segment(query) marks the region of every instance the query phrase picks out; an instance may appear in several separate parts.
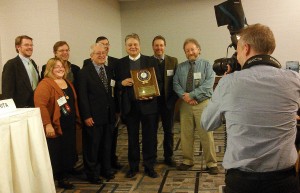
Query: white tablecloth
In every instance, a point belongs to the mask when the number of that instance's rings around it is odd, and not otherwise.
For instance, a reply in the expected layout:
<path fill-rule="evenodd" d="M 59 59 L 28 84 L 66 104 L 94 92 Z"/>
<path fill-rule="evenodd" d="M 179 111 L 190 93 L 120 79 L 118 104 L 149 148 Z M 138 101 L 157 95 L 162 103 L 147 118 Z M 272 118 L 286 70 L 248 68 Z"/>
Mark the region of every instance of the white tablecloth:
<path fill-rule="evenodd" d="M 0 193 L 56 193 L 52 172 L 51 164 L 41 118 L 40 111 L 38 108 L 17 109 L 17 110 L 0 116 Z"/>

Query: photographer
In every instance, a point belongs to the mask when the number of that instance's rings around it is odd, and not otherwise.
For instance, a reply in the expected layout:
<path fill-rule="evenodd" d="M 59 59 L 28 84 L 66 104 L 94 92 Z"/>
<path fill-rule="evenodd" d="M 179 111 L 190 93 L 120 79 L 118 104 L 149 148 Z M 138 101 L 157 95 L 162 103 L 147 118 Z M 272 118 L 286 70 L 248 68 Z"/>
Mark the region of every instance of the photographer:
<path fill-rule="evenodd" d="M 275 48 L 275 40 L 272 31 L 266 26 L 259 24 L 255 24 L 242 29 L 239 34 L 240 36 L 237 47 L 237 58 L 243 69 L 227 75 L 222 78 L 214 92 L 212 97 L 202 115 L 201 120 L 202 127 L 210 131 L 217 129 L 222 124 L 222 117 L 224 116 L 226 120 L 227 132 L 227 147 L 223 162 L 223 167 L 227 170 L 225 181 L 226 184 L 225 193 L 252 193 L 256 192 L 267 193 L 300 193 L 299 185 L 294 166 L 297 159 L 297 152 L 294 144 L 296 135 L 296 113 L 299 107 L 300 89 L 300 76 L 296 72 L 279 69 L 280 65 L 275 59 L 270 56 L 273 52 Z"/>

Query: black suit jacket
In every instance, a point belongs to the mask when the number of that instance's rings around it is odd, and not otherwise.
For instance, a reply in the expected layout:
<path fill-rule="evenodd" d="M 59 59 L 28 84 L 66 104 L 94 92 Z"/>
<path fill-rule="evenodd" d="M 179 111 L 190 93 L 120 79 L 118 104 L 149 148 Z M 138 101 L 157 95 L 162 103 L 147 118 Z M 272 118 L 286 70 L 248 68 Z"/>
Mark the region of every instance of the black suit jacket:
<path fill-rule="evenodd" d="M 174 92 L 173 87 L 173 77 L 176 71 L 178 63 L 178 59 L 177 58 L 166 55 L 165 54 L 164 61 L 165 64 L 163 88 L 165 94 L 164 99 L 166 103 L 168 109 L 173 109 L 178 98 L 178 95 Z M 157 65 L 160 65 L 157 59 L 154 56 L 150 57 L 154 60 Z M 173 71 L 173 74 L 171 75 L 167 75 L 168 71 Z M 162 89 L 161 92 L 162 94 Z M 159 67 L 158 69 L 160 69 Z M 162 74 L 161 72 L 160 74 Z"/>
<path fill-rule="evenodd" d="M 108 65 L 111 69 L 112 67 L 113 73 L 113 80 L 115 80 L 115 69 L 119 59 L 118 59 L 114 57 L 108 56 Z M 114 100 L 115 104 L 115 112 L 119 113 L 120 111 L 120 102 L 119 102 L 120 100 L 118 92 L 119 92 L 117 86 L 115 86 L 114 89 L 115 96 Z M 91 65 L 92 67 L 93 65 L 91 58 L 90 58 L 83 60 L 83 67 Z"/>
<path fill-rule="evenodd" d="M 74 76 L 74 80 L 72 82 L 77 92 L 77 87 L 78 79 L 77 81 L 78 77 L 78 74 L 80 70 L 80 67 L 76 66 L 78 65 L 73 64 L 69 65 L 71 66 L 71 70 Z M 46 64 L 42 66 L 41 77 L 42 80 L 44 77 L 44 73 L 46 68 Z"/>
<path fill-rule="evenodd" d="M 137 105 L 139 105 L 141 112 L 146 115 L 146 114 L 150 114 L 157 113 L 157 97 L 152 98 L 154 99 L 148 100 L 136 100 L 134 95 L 134 91 L 132 86 L 122 86 L 121 82 L 125 79 L 130 78 L 131 78 L 130 70 L 129 57 L 130 56 L 126 56 L 126 57 L 121 58 L 116 66 L 116 75 L 117 85 L 119 89 L 121 97 L 121 113 L 126 116 L 129 112 L 130 112 L 132 103 L 137 103 Z M 158 86 L 161 88 L 162 86 L 161 77 L 159 73 L 158 67 L 149 56 L 140 55 L 142 56 L 140 57 L 141 63 L 141 69 L 145 68 L 154 67 L 157 77 Z"/>
<path fill-rule="evenodd" d="M 7 61 L 7 62 L 4 66 L 2 74 L 2 98 L 5 99 L 13 98 L 17 108 L 30 107 L 34 107 L 33 96 L 33 92 L 28 74 L 20 57 L 18 56 L 14 58 Z M 31 60 L 37 73 L 39 74 L 38 72 L 36 63 L 32 60 Z M 40 76 L 39 79 L 40 81 Z"/>
<path fill-rule="evenodd" d="M 115 114 L 114 97 L 112 97 L 112 91 L 111 82 L 113 75 L 113 69 L 105 65 L 105 69 L 108 81 L 108 92 L 106 92 L 105 88 L 94 66 L 92 65 L 88 65 L 80 70 L 78 78 L 78 89 L 79 103 L 81 118 L 84 120 L 88 118 L 92 117 L 96 125 L 100 125 L 114 123 L 115 119 Z"/>

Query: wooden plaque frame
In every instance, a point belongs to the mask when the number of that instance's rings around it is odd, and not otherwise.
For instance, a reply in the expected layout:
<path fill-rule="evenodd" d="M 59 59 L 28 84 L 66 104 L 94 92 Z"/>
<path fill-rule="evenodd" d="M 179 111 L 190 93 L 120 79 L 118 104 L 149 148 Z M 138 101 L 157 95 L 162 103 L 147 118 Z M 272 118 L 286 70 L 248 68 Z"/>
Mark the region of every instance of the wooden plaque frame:
<path fill-rule="evenodd" d="M 144 97 L 153 97 L 160 96 L 160 93 L 155 72 L 154 67 L 149 67 L 151 68 L 147 68 L 136 70 L 130 70 L 131 76 L 134 82 L 133 86 L 136 100 L 137 99 L 140 99 Z"/>

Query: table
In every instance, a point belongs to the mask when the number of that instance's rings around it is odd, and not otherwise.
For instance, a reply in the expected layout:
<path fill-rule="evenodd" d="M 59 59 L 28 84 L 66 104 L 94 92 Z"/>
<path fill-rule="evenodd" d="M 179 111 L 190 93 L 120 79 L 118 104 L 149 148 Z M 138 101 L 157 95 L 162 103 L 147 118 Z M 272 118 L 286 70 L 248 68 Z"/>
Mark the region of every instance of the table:
<path fill-rule="evenodd" d="M 0 115 L 0 193 L 56 193 L 53 177 L 50 159 L 39 108 L 25 108 L 23 109 L 18 109 L 12 112 Z"/>

